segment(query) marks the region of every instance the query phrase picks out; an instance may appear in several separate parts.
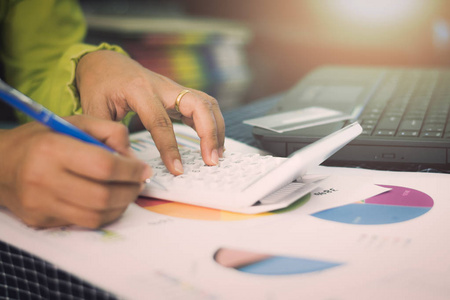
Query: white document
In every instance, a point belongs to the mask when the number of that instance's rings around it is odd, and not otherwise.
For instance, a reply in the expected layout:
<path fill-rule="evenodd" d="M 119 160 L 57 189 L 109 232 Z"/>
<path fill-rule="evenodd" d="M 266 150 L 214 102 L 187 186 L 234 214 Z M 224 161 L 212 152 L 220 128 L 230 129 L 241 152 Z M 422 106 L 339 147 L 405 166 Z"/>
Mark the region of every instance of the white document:
<path fill-rule="evenodd" d="M 243 123 L 281 133 L 293 130 L 316 126 L 351 119 L 351 116 L 343 113 L 339 111 L 321 107 L 309 107 L 302 109 L 269 115 L 262 117 L 245 120 Z"/>
<path fill-rule="evenodd" d="M 151 206 L 145 208 L 132 204 L 118 221 L 99 230 L 88 230 L 74 227 L 37 230 L 26 226 L 5 210 L 0 210 L 0 239 L 35 255 L 83 279 L 124 299 L 347 299 L 447 299 L 450 292 L 450 240 L 448 236 L 450 204 L 446 187 L 450 181 L 450 175 L 400 172 L 387 172 L 356 169 L 317 167 L 307 176 L 328 176 L 317 189 L 295 206 L 285 210 L 262 214 L 250 217 L 213 210 L 199 210 L 195 207 L 184 206 L 180 208 L 173 203 L 153 200 Z M 333 207 L 331 211 L 345 210 L 344 220 L 334 220 L 340 213 L 320 214 L 331 210 L 319 211 L 321 203 L 339 203 L 344 206 Z M 369 212 L 366 217 L 374 217 L 378 224 L 370 224 L 359 211 L 362 206 Z M 239 262 L 247 259 L 248 266 L 240 266 Z M 227 142 L 227 147 L 231 152 L 233 142 Z M 250 151 L 259 150 L 243 147 Z"/>

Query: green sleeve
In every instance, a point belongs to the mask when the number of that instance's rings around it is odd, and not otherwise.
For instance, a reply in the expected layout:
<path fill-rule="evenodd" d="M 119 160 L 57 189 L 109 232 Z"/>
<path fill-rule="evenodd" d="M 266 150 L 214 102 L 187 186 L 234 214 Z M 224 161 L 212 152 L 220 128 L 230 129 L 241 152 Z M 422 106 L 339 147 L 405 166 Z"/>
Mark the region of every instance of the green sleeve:
<path fill-rule="evenodd" d="M 119 47 L 104 43 L 98 46 L 88 45 L 82 42 L 86 33 L 86 24 L 80 7 L 77 0 L 2 0 L 7 1 L 8 5 L 3 5 L 4 10 L 6 6 L 7 12 L 3 16 L 1 26 L 1 57 L 4 68 L 5 80 L 11 85 L 52 111 L 61 116 L 65 116 L 82 113 L 79 98 L 75 83 L 75 72 L 77 64 L 83 55 L 101 49 L 106 49 L 126 53 Z M 23 115 L 18 115 L 21 122 L 30 121 Z"/>

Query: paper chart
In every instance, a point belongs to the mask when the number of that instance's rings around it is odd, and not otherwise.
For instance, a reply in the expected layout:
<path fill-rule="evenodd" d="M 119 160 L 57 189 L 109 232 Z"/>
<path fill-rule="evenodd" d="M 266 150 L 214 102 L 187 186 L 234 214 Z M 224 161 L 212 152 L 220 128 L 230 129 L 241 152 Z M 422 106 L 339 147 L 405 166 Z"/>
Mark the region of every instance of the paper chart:
<path fill-rule="evenodd" d="M 257 214 L 244 214 L 225 211 L 191 205 L 169 201 L 147 198 L 139 198 L 136 202 L 139 206 L 153 212 L 172 217 L 187 219 L 211 221 L 237 221 L 246 220 L 269 216 L 294 210 L 306 203 L 312 195 L 308 194 L 296 201 L 286 208 L 270 212 Z"/>
<path fill-rule="evenodd" d="M 433 199 L 428 195 L 420 191 L 406 187 L 383 185 L 383 187 L 391 188 L 392 190 L 369 198 L 362 202 L 334 208 L 313 214 L 316 217 L 325 220 L 351 224 L 372 225 L 389 224 L 407 221 L 418 217 L 428 212 L 433 207 L 434 203 Z"/>
<path fill-rule="evenodd" d="M 288 256 L 273 255 L 254 252 L 228 248 L 221 248 L 215 253 L 214 257 L 215 261 L 222 266 L 227 268 L 231 268 L 241 272 L 257 275 L 264 275 L 279 276 L 286 275 L 303 274 L 322 271 L 339 266 L 342 263 L 300 257 Z"/>

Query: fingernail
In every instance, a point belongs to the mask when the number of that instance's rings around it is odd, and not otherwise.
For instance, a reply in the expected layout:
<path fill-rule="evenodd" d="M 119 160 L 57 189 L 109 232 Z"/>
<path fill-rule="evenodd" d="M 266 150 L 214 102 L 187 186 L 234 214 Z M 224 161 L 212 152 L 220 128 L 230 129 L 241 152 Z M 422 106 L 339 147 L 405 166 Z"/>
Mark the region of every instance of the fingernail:
<path fill-rule="evenodd" d="M 173 164 L 175 169 L 178 173 L 182 174 L 184 171 L 181 161 L 179 159 L 175 159 Z"/>
<path fill-rule="evenodd" d="M 219 150 L 219 157 L 223 157 L 223 155 L 226 149 L 224 148 L 226 147 L 221 147 Z"/>
<path fill-rule="evenodd" d="M 213 149 L 211 153 L 211 160 L 214 165 L 217 165 L 219 160 L 219 157 L 217 149 Z"/>

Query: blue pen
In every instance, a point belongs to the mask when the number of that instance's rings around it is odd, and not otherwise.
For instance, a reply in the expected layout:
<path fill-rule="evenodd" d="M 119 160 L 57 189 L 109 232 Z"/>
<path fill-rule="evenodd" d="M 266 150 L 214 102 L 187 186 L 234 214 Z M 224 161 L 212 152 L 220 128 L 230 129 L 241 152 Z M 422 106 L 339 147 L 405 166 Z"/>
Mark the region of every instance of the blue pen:
<path fill-rule="evenodd" d="M 10 86 L 0 79 L 0 98 L 10 105 L 14 108 L 26 114 L 32 118 L 49 127 L 55 131 L 78 139 L 85 142 L 99 146 L 111 152 L 116 153 L 116 151 L 89 135 L 70 123 L 50 111 L 30 98 Z M 151 183 L 156 184 L 159 188 L 166 189 L 163 185 L 153 180 L 147 179 L 146 183 Z"/>
<path fill-rule="evenodd" d="M 114 152 L 114 150 L 78 128 L 50 111 L 30 98 L 8 85 L 0 79 L 0 98 L 10 105 L 14 108 L 26 114 L 32 118 L 49 127 L 57 132 L 65 134 L 85 142 L 97 145 L 109 151 Z"/>

